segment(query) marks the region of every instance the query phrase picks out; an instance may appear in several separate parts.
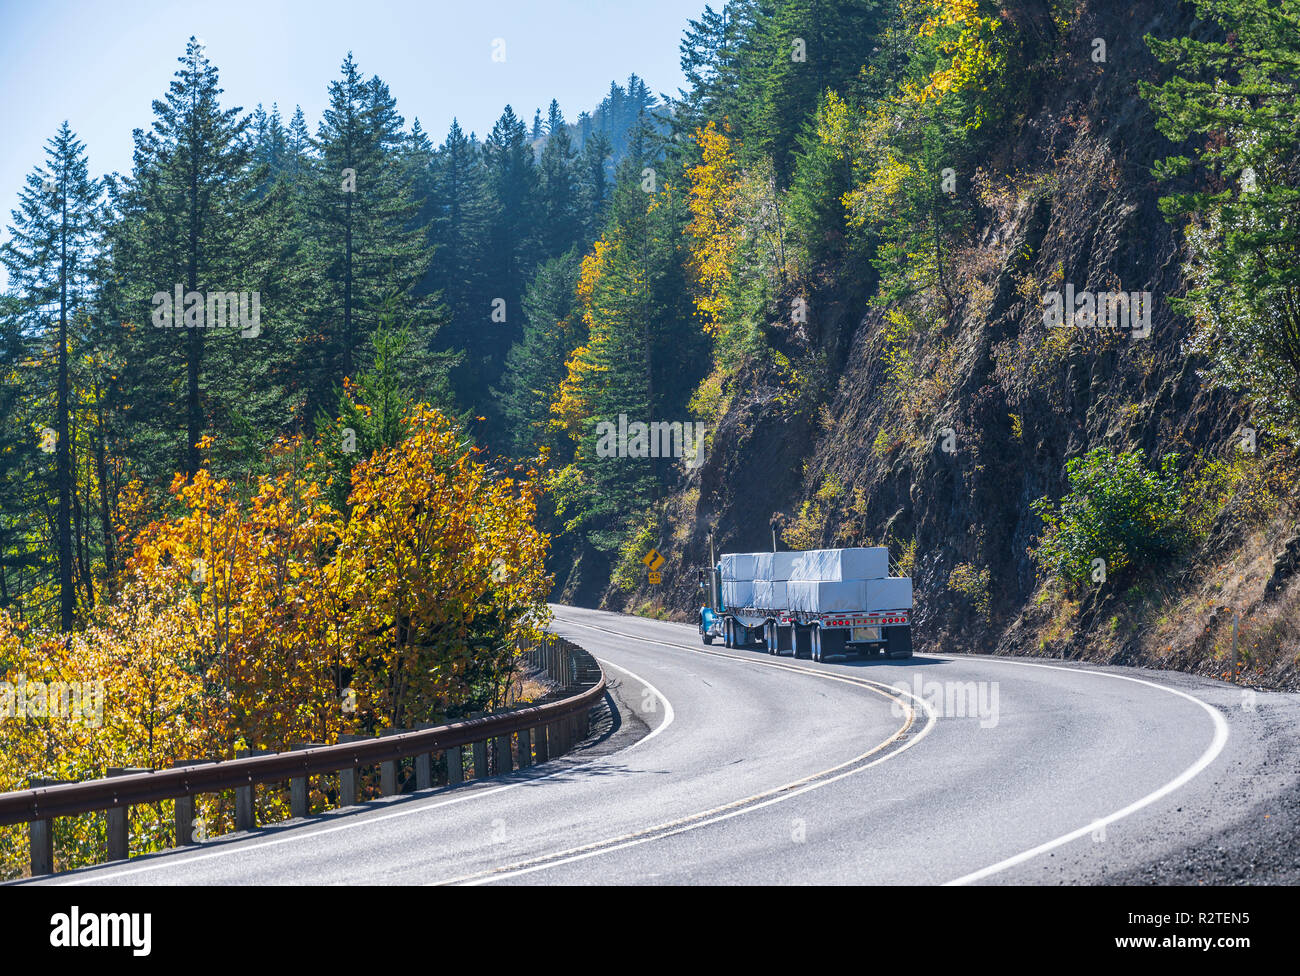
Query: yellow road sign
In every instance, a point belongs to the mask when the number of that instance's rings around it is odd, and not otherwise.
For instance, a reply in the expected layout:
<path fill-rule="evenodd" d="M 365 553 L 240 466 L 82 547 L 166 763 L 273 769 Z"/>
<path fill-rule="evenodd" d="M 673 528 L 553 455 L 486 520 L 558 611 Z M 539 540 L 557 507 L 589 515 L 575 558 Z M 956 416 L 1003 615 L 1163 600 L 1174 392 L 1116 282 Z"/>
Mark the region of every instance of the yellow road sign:
<path fill-rule="evenodd" d="M 664 565 L 665 561 L 664 557 L 655 549 L 651 549 L 642 559 L 643 564 L 647 566 L 652 571 L 657 571 Z"/>
<path fill-rule="evenodd" d="M 652 584 L 657 585 L 662 583 L 662 574 L 656 570 L 651 570 L 649 573 L 649 583 Z"/>

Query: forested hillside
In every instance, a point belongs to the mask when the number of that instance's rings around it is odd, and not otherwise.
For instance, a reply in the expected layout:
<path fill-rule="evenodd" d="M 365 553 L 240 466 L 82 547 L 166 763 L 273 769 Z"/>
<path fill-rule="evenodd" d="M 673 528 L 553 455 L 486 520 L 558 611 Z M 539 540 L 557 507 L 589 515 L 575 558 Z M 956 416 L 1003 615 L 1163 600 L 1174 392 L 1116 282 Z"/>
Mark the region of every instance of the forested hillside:
<path fill-rule="evenodd" d="M 815 30 L 818 5 L 730 5 L 728 17 L 703 21 L 687 45 L 699 81 L 680 108 L 697 151 L 688 167 L 694 299 L 715 350 L 690 406 L 711 428 L 705 465 L 649 510 L 642 534 L 683 569 L 706 563 L 708 530 L 725 550 L 765 548 L 772 518 L 786 547 L 882 543 L 917 585 L 916 637 L 931 649 L 1065 655 L 1229 673 L 1233 617 L 1240 613 L 1239 668 L 1255 682 L 1296 681 L 1296 427 L 1300 264 L 1296 260 L 1300 11 L 1293 3 L 836 4 L 833 29 Z M 696 598 L 688 574 L 667 569 L 665 593 L 622 574 L 603 599 L 648 612 L 689 609 Z M 817 81 L 780 46 L 793 35 L 849 38 L 824 53 Z"/>
<path fill-rule="evenodd" d="M 766 548 L 773 523 L 785 548 L 882 543 L 917 586 L 916 637 L 931 649 L 1079 656 L 1229 674 L 1236 617 L 1240 676 L 1269 685 L 1296 681 L 1296 422 L 1300 324 L 1296 227 L 1300 12 L 1292 3 L 733 3 L 691 25 L 682 46 L 691 88 L 672 104 L 674 140 L 655 161 L 661 188 L 630 216 L 618 207 L 584 264 L 577 294 L 581 337 L 549 414 L 574 447 L 555 484 L 561 593 L 569 599 L 689 619 L 699 599 L 692 570 L 707 563 L 709 532 L 721 551 Z M 708 432 L 703 460 L 603 459 L 597 426 L 620 412 L 647 420 L 702 421 Z M 638 559 L 653 546 L 669 558 L 662 587 L 651 585 Z M 682 329 L 678 275 L 685 276 L 696 327 Z M 567 459 L 569 445 L 539 440 Z"/>
<path fill-rule="evenodd" d="M 1080 656 L 1226 673 L 1237 615 L 1240 669 L 1262 685 L 1297 679 L 1297 437 L 1300 430 L 1300 7 L 1293 1 L 732 0 L 685 26 L 680 49 L 686 89 L 656 95 L 635 72 L 571 119 L 542 91 L 527 108 L 506 107 L 489 133 L 426 131 L 369 65 L 344 57 L 321 119 L 226 103 L 217 66 L 193 37 L 135 142 L 131 171 L 95 176 L 71 119 L 32 163 L 2 253 L 10 284 L 0 301 L 0 666 L 33 677 L 112 676 L 122 697 L 116 737 L 80 741 L 63 727 L 12 732 L 11 755 L 71 757 L 46 772 L 73 776 L 113 758 L 123 765 L 435 720 L 504 701 L 513 641 L 544 623 L 547 598 L 692 619 L 711 534 L 718 551 L 784 547 L 887 544 L 897 571 L 914 577 L 920 648 Z M 661 584 L 651 584 L 640 559 L 653 547 L 668 557 Z"/>

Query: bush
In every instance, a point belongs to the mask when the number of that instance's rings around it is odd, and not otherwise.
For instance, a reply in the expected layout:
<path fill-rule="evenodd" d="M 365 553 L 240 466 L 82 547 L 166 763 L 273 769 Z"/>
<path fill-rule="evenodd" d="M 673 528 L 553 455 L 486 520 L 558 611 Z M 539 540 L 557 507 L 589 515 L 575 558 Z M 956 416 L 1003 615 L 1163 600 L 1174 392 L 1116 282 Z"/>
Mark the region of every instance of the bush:
<path fill-rule="evenodd" d="M 948 588 L 969 598 L 972 607 L 983 619 L 988 619 L 990 612 L 990 597 L 989 590 L 991 575 L 989 568 L 980 569 L 969 563 L 958 564 L 951 572 L 948 581 Z"/>
<path fill-rule="evenodd" d="M 1082 457 L 1069 460 L 1066 469 L 1071 490 L 1061 501 L 1059 510 L 1045 497 L 1035 502 L 1033 507 L 1046 526 L 1032 556 L 1070 586 L 1077 587 L 1089 582 L 1105 582 L 1106 576 L 1141 567 L 1179 550 L 1188 538 L 1183 526 L 1184 502 L 1175 468 L 1179 460 L 1176 454 L 1165 455 L 1158 471 L 1148 470 L 1142 450 L 1117 454 L 1099 448 Z"/>

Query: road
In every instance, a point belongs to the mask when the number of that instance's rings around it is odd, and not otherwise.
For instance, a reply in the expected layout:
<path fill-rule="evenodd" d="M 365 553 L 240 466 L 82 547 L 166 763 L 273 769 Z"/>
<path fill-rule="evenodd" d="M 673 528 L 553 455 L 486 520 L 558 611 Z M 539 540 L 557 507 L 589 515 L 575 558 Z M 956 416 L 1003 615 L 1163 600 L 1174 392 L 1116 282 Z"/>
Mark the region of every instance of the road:
<path fill-rule="evenodd" d="M 213 841 L 202 846 L 56 876 L 57 884 L 853 884 L 1090 883 L 1153 878 L 1152 864 L 1187 864 L 1193 880 L 1221 880 L 1189 855 L 1265 813 L 1294 786 L 1295 754 L 1277 730 L 1300 728 L 1300 696 L 1254 693 L 1185 675 L 1019 659 L 919 655 L 908 661 L 836 659 L 820 665 L 754 650 L 703 648 L 692 626 L 557 606 L 554 630 L 588 648 L 606 669 L 612 691 L 587 743 L 565 758 L 510 776 L 402 797 Z"/>

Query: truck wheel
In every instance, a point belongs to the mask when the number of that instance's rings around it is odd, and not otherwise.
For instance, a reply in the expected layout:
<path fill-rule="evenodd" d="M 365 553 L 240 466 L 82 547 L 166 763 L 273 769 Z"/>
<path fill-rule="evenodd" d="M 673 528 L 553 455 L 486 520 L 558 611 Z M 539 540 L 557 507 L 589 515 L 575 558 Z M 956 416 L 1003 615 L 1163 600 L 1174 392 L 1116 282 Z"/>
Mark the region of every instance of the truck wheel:
<path fill-rule="evenodd" d="M 820 626 L 812 625 L 810 635 L 811 659 L 815 662 L 821 663 L 822 659 L 822 636 Z"/>
<path fill-rule="evenodd" d="M 733 620 L 726 616 L 723 621 L 723 643 L 724 647 L 729 648 L 733 647 L 734 638 L 733 637 Z"/>
<path fill-rule="evenodd" d="M 791 628 L 791 654 L 793 658 L 799 658 L 804 656 L 804 652 L 810 650 L 810 636 L 807 627 L 795 623 Z"/>
<path fill-rule="evenodd" d="M 819 636 L 819 648 L 821 660 L 838 655 L 846 654 L 848 649 L 846 640 L 848 632 L 842 629 L 831 629 L 830 631 L 822 630 Z"/>
<path fill-rule="evenodd" d="M 886 654 L 891 659 L 904 659 L 912 657 L 912 638 L 910 626 L 898 626 L 886 628 Z"/>

